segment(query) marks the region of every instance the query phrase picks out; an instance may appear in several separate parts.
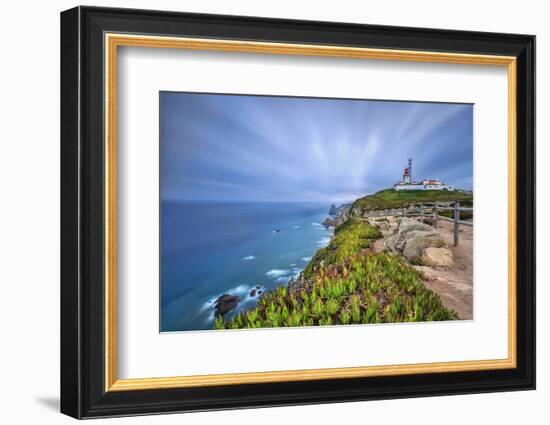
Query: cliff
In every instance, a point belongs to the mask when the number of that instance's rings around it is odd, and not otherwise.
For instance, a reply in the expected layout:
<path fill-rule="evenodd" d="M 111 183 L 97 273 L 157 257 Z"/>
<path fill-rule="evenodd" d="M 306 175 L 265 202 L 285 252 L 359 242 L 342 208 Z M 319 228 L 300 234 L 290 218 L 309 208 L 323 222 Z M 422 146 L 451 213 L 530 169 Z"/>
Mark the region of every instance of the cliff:
<path fill-rule="evenodd" d="M 341 224 L 346 220 L 349 210 L 353 203 L 345 203 L 337 207 L 332 203 L 329 213 L 329 217 L 322 223 L 326 228 L 331 227 L 335 227 Z"/>

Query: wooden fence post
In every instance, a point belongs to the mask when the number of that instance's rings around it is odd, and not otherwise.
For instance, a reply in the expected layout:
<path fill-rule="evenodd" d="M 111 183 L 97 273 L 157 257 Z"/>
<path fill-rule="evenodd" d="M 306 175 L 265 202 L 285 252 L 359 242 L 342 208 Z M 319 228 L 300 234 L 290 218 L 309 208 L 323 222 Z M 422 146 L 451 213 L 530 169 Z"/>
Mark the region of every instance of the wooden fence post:
<path fill-rule="evenodd" d="M 457 201 L 454 204 L 454 245 L 456 248 L 459 244 L 459 230 L 460 210 L 460 203 L 461 202 Z"/>

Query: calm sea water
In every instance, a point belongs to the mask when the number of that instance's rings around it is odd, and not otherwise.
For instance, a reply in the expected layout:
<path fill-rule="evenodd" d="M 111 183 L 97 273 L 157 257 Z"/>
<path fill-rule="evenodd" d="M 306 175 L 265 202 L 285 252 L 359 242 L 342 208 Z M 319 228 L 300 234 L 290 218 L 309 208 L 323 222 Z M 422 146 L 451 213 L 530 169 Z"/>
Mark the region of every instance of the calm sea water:
<path fill-rule="evenodd" d="M 287 283 L 290 278 L 299 274 L 317 250 L 328 244 L 332 233 L 320 224 L 328 215 L 329 204 L 267 203 L 169 202 L 163 201 L 161 212 L 161 332 L 213 329 L 214 313 L 214 302 L 221 294 L 228 293 L 239 296 L 241 300 L 237 308 L 225 317 L 230 317 L 239 311 L 254 308 L 259 296 L 250 296 L 251 289 L 259 287 L 263 292 Z"/>

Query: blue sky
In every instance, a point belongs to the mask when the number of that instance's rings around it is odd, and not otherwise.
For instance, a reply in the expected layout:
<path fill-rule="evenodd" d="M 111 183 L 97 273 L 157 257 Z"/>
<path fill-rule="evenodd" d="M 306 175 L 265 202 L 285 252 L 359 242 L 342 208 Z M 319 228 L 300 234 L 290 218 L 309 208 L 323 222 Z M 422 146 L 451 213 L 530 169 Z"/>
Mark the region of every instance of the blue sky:
<path fill-rule="evenodd" d="M 473 156 L 473 106 L 461 104 L 253 96 L 160 92 L 161 199 L 241 201 L 315 201 L 344 202 L 391 186 L 400 179 L 409 157 L 413 157 L 413 179 L 437 178 L 458 188 L 472 190 Z"/>

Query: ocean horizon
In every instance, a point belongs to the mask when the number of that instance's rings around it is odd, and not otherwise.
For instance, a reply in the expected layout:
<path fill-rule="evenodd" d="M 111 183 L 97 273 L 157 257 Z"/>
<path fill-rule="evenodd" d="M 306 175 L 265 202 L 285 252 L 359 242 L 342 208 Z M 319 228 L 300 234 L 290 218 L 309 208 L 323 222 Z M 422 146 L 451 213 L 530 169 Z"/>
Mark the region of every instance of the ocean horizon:
<path fill-rule="evenodd" d="M 161 280 L 160 284 L 161 300 L 160 331 L 165 332 L 214 329 L 215 300 L 223 294 L 237 295 L 240 300 L 236 308 L 224 316 L 229 319 L 239 313 L 255 307 L 262 293 L 286 284 L 290 279 L 299 275 L 316 251 L 328 244 L 333 232 L 321 224 L 328 216 L 330 203 L 288 202 L 184 201 L 162 200 L 161 205 L 161 235 L 160 248 Z"/>

